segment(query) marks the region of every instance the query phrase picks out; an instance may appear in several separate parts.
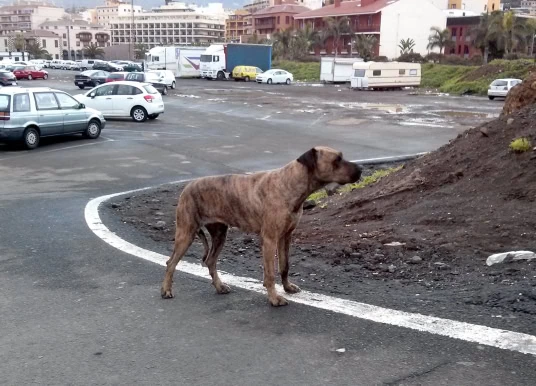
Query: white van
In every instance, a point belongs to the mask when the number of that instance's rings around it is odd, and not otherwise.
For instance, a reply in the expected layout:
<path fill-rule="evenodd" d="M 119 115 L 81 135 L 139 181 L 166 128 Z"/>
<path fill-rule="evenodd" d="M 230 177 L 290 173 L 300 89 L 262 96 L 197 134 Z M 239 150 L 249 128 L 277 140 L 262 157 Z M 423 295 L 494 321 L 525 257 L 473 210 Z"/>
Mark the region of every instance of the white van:
<path fill-rule="evenodd" d="M 170 70 L 150 70 L 147 72 L 157 74 L 158 77 L 160 82 L 165 84 L 172 89 L 175 89 L 176 84 L 176 80 L 174 75 L 172 71 Z"/>
<path fill-rule="evenodd" d="M 98 60 L 92 59 L 85 59 L 81 61 L 80 70 L 83 71 L 93 69 L 93 64 L 94 66 L 95 62 L 98 62 Z"/>
<path fill-rule="evenodd" d="M 63 60 L 61 60 L 55 59 L 57 60 L 52 60 L 50 64 L 50 68 L 57 69 L 59 69 L 63 67 L 64 65 Z"/>
<path fill-rule="evenodd" d="M 351 79 L 351 89 L 370 89 L 414 87 L 420 86 L 421 78 L 421 63 L 394 62 L 357 62 L 353 64 L 353 73 Z"/>

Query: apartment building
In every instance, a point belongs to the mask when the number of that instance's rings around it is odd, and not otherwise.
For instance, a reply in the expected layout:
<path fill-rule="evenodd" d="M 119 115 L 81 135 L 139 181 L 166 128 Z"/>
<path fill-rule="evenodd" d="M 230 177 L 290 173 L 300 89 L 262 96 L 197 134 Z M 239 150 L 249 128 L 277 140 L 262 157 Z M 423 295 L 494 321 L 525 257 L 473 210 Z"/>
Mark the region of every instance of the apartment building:
<path fill-rule="evenodd" d="M 61 38 L 58 34 L 45 30 L 30 30 L 32 31 L 22 32 L 19 34 L 23 36 L 26 43 L 34 42 L 38 42 L 42 48 L 46 50 L 54 59 L 60 59 L 61 53 Z M 0 51 L 7 52 L 15 51 L 13 44 L 13 37 L 0 37 Z"/>
<path fill-rule="evenodd" d="M 226 23 L 225 34 L 225 42 L 241 42 L 241 36 L 246 35 L 247 31 L 248 24 L 248 20 L 251 20 L 251 15 L 248 11 L 244 10 L 236 10 L 228 16 L 228 19 L 224 22 Z"/>
<path fill-rule="evenodd" d="M 253 14 L 253 27 L 256 34 L 263 35 L 270 35 L 283 30 L 294 27 L 294 15 L 310 11 L 310 9 L 294 3 L 283 3 L 282 0 L 275 0 L 275 5 L 259 10 Z"/>
<path fill-rule="evenodd" d="M 500 10 L 501 8 L 500 0 L 448 0 L 448 9 L 461 9 L 477 13 L 479 15 L 483 13 L 489 13 Z"/>
<path fill-rule="evenodd" d="M 473 38 L 470 31 L 480 24 L 481 15 L 476 16 L 454 17 L 449 17 L 447 20 L 447 27 L 450 31 L 453 44 L 445 54 L 456 55 L 468 59 L 476 55 L 482 55 L 482 51 L 473 45 Z"/>
<path fill-rule="evenodd" d="M 399 44 L 401 39 L 412 38 L 415 43 L 414 51 L 424 55 L 428 53 L 427 49 L 431 27 L 446 28 L 447 14 L 430 1 L 414 0 L 375 0 L 345 1 L 335 0 L 333 4 L 322 8 L 301 13 L 294 16 L 296 26 L 301 29 L 307 24 L 312 25 L 315 30 L 321 30 L 325 28 L 325 18 L 329 17 L 340 18 L 345 17 L 349 18 L 353 33 L 341 37 L 338 47 L 334 47 L 332 39 L 328 39 L 323 50 L 317 50 L 317 54 L 321 53 L 330 54 L 334 53 L 336 49 L 339 54 L 351 54 L 351 46 L 356 34 L 375 35 L 376 39 L 375 55 L 385 56 L 391 59 L 400 56 Z"/>
<path fill-rule="evenodd" d="M 536 1 L 521 1 L 521 7 L 522 9 L 526 9 L 529 11 L 528 13 L 533 16 L 536 16 Z"/>
<path fill-rule="evenodd" d="M 207 45 L 218 42 L 223 42 L 225 38 L 225 29 L 227 14 L 220 3 L 213 3 L 206 7 L 200 7 L 173 2 L 147 12 L 136 13 L 132 15 L 120 15 L 114 18 L 110 26 L 113 45 L 124 44 L 140 43 L 149 48 L 159 45 Z M 134 24 L 132 29 L 132 19 L 134 19 Z"/>
<path fill-rule="evenodd" d="M 133 5 L 130 1 L 124 0 L 106 0 L 104 5 L 98 6 L 95 8 L 96 12 L 96 23 L 104 25 L 109 27 L 113 20 L 119 16 L 128 16 L 132 17 L 132 13 L 139 14 L 143 12 L 142 6 Z"/>
<path fill-rule="evenodd" d="M 41 29 L 49 31 L 58 34 L 61 38 L 61 45 L 62 50 L 61 59 L 65 59 L 77 60 L 83 58 L 83 49 L 91 44 L 101 47 L 111 46 L 111 35 L 109 29 L 99 24 L 91 24 L 84 20 L 74 20 L 64 19 L 56 21 L 48 21 L 41 24 Z"/>
<path fill-rule="evenodd" d="M 63 8 L 57 7 L 48 2 L 42 1 L 19 1 L 12 5 L 0 6 L 0 36 L 8 36 L 12 35 L 16 32 L 29 31 L 38 29 L 41 24 L 48 20 L 58 20 L 65 16 L 66 14 Z"/>

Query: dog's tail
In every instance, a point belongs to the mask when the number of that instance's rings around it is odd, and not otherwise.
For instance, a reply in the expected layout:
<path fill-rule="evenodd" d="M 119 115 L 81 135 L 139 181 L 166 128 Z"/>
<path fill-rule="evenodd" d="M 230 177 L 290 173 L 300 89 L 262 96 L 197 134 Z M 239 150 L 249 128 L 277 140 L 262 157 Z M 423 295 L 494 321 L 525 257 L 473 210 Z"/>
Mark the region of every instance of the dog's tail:
<path fill-rule="evenodd" d="M 209 250 L 209 246 L 207 238 L 203 230 L 203 229 L 200 228 L 197 233 L 197 234 L 201 241 L 205 249 L 204 254 L 202 260 L 202 262 L 204 265 L 208 256 Z"/>

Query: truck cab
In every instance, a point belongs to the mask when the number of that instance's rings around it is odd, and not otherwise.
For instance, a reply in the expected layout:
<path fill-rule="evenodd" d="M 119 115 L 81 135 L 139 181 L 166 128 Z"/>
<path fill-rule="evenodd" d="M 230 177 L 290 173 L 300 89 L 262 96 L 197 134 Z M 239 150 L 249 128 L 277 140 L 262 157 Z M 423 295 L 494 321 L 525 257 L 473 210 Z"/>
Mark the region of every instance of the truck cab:
<path fill-rule="evenodd" d="M 200 57 L 200 73 L 202 78 L 215 79 L 222 80 L 229 77 L 229 73 L 233 69 L 226 69 L 226 58 L 225 49 L 224 45 L 210 45 L 206 50 Z"/>

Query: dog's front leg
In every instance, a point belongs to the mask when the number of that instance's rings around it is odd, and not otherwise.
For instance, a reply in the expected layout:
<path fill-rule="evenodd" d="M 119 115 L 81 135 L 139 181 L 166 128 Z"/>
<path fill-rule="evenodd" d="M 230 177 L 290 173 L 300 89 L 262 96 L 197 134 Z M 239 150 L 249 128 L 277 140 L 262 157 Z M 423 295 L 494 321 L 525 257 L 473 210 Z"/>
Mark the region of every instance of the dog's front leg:
<path fill-rule="evenodd" d="M 296 285 L 292 283 L 288 280 L 289 266 L 289 259 L 290 247 L 292 235 L 292 229 L 281 238 L 278 245 L 279 268 L 283 286 L 285 291 L 292 294 L 300 292 L 300 288 Z"/>
<path fill-rule="evenodd" d="M 275 287 L 275 272 L 274 260 L 277 248 L 277 238 L 272 236 L 263 235 L 262 243 L 264 266 L 264 287 L 267 289 L 269 302 L 273 306 L 283 306 L 288 304 L 288 301 L 283 297 L 277 294 Z"/>

